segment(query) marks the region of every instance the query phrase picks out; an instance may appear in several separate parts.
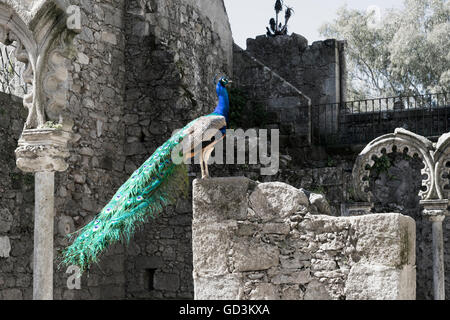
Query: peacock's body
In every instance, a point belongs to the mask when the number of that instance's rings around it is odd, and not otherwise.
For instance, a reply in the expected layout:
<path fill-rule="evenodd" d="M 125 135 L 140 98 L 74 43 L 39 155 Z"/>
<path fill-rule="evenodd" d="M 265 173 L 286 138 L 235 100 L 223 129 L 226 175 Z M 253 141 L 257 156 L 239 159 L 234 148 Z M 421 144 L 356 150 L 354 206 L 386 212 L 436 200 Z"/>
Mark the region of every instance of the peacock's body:
<path fill-rule="evenodd" d="M 184 150 L 183 159 L 194 156 L 195 152 L 202 143 L 211 139 L 215 132 L 221 132 L 223 138 L 228 121 L 229 105 L 228 93 L 225 87 L 230 81 L 223 76 L 216 85 L 216 91 L 219 99 L 219 103 L 213 113 L 196 119 L 191 122 L 173 136 L 156 150 L 131 176 L 119 189 L 110 201 L 94 219 L 75 234 L 79 234 L 74 241 L 63 253 L 63 262 L 68 265 L 77 265 L 83 273 L 92 263 L 97 261 L 101 252 L 112 243 L 122 240 L 129 241 L 138 224 L 162 212 L 165 206 L 172 204 L 181 196 L 187 194 L 188 186 L 188 178 L 186 165 L 182 162 L 173 161 L 173 153 L 178 150 Z M 205 147 L 200 149 L 200 158 L 202 173 L 202 178 L 208 177 L 207 162 L 215 143 L 211 143 Z M 210 132 L 205 137 L 205 132 Z"/>

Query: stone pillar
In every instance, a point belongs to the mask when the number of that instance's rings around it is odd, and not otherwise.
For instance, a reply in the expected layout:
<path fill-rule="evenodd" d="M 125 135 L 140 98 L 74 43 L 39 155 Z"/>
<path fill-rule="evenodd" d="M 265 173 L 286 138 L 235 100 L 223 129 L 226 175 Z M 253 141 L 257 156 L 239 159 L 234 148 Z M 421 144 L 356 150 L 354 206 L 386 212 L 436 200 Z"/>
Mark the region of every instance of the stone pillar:
<path fill-rule="evenodd" d="M 34 236 L 33 287 L 33 299 L 38 300 L 53 300 L 53 238 L 54 216 L 54 172 L 35 172 L 35 213 Z"/>
<path fill-rule="evenodd" d="M 34 219 L 35 223 L 34 230 L 33 278 L 33 300 L 53 300 L 53 234 L 55 210 L 54 209 L 54 175 L 55 171 L 65 171 L 68 166 L 65 160 L 69 155 L 67 144 L 70 139 L 70 133 L 61 130 L 51 129 L 30 129 L 23 132 L 18 144 L 20 144 L 16 150 L 16 163 L 19 169 L 25 172 L 31 172 L 35 174 L 35 204 Z"/>
<path fill-rule="evenodd" d="M 442 223 L 445 218 L 446 212 L 447 214 L 448 199 L 446 200 L 422 200 L 421 203 L 424 206 L 423 215 L 427 217 L 432 223 L 432 240 L 433 262 L 433 282 L 434 300 L 445 300 L 445 284 L 444 261 L 443 238 L 443 234 Z"/>

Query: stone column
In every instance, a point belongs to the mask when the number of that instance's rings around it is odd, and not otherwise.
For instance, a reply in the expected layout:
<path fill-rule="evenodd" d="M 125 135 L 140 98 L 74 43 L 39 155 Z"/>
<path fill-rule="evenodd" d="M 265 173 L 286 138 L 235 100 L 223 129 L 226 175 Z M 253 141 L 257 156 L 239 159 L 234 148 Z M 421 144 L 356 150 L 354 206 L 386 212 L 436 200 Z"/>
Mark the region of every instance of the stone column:
<path fill-rule="evenodd" d="M 40 300 L 53 300 L 53 238 L 54 216 L 54 172 L 35 172 L 35 213 L 34 236 L 33 287 L 33 299 Z"/>
<path fill-rule="evenodd" d="M 446 212 L 447 214 L 448 199 L 444 200 L 424 200 L 420 202 L 424 206 L 423 215 L 427 217 L 432 223 L 432 240 L 433 262 L 433 282 L 434 300 L 445 300 L 445 286 L 444 261 L 443 238 L 443 234 L 442 223 L 445 218 Z"/>
<path fill-rule="evenodd" d="M 18 144 L 16 151 L 16 163 L 19 169 L 25 172 L 31 172 L 35 174 L 35 204 L 34 219 L 35 223 L 34 230 L 33 278 L 33 300 L 53 300 L 53 231 L 55 210 L 54 207 L 54 179 L 55 171 L 65 171 L 68 166 L 65 160 L 69 155 L 67 144 L 70 139 L 70 133 L 61 130 L 51 129 L 30 129 L 23 132 Z"/>

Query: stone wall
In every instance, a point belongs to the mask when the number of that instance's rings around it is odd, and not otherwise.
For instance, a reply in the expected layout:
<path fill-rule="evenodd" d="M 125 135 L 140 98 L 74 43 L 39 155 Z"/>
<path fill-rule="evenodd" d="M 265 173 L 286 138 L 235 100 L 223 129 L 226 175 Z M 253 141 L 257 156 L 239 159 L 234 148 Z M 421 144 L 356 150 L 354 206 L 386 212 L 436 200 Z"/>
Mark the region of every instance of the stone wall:
<path fill-rule="evenodd" d="M 293 300 L 312 299 L 415 299 L 415 226 L 412 218 L 395 213 L 339 218 L 322 215 L 311 215 L 311 201 L 315 194 L 310 194 L 308 198 L 304 192 L 286 184 L 277 182 L 260 184 L 242 177 L 194 181 L 193 197 L 194 201 L 193 237 L 194 285 L 196 299 L 289 299 Z M 319 205 L 319 213 L 323 213 Z"/>
<path fill-rule="evenodd" d="M 34 190 L 34 175 L 22 173 L 15 165 L 14 151 L 23 128 L 27 113 L 23 107 L 21 99 L 4 93 L 0 93 L 0 148 L 1 152 L 0 157 L 0 274 L 0 299 L 30 299 L 32 295 L 32 269 L 31 257 L 33 250 L 32 238 L 33 230 Z"/>
<path fill-rule="evenodd" d="M 232 69 L 224 46 L 232 35 L 224 26 L 214 25 L 201 7 L 191 5 L 189 1 L 161 1 L 103 0 L 99 1 L 73 0 L 72 4 L 80 6 L 82 14 L 82 32 L 74 40 L 77 55 L 72 62 L 68 99 L 70 116 L 74 121 L 69 163 L 69 170 L 56 174 L 55 191 L 55 256 L 58 260 L 61 252 L 69 243 L 66 235 L 77 230 L 93 219 L 133 171 L 176 129 L 202 114 L 212 112 L 216 103 L 213 80 L 214 74 Z M 81 279 L 81 290 L 68 290 L 66 269 L 55 260 L 54 299 L 193 298 L 190 200 L 181 200 L 178 204 L 142 227 L 128 246 L 117 244 L 108 249 L 101 258 Z M 0 173 L 4 191 L 0 195 L 9 211 L 2 211 L 1 220 L 13 220 L 11 229 L 0 234 L 10 237 L 10 257 L 0 259 L 0 298 L 32 298 L 31 267 L 33 248 L 33 188 L 32 177 L 20 173 L 14 164 L 14 152 L 23 122 L 12 118 L 8 121 L 0 116 L 1 127 L 9 138 L 1 143 L 6 143 L 5 165 Z M 220 20 L 227 19 L 222 0 L 218 0 L 207 9 L 217 8 L 216 17 Z M 18 103 L 13 113 L 18 117 L 23 107 Z M 6 248 L 5 238 L 1 238 L 2 247 Z"/>
<path fill-rule="evenodd" d="M 247 93 L 249 99 L 254 103 L 261 103 L 267 113 L 265 120 L 267 128 L 276 129 L 280 129 L 280 140 L 287 142 L 297 148 L 303 146 L 310 145 L 311 141 L 311 112 L 310 99 L 276 73 L 260 62 L 236 45 L 234 45 L 234 58 L 233 71 L 235 82 L 235 86 Z"/>
<path fill-rule="evenodd" d="M 126 42 L 124 30 L 124 0 L 110 0 L 96 1 L 76 0 L 71 3 L 79 6 L 82 13 L 82 31 L 74 41 L 78 56 L 72 64 L 71 74 L 73 79 L 68 94 L 70 116 L 74 121 L 73 131 L 75 135 L 70 151 L 69 170 L 56 174 L 55 189 L 55 223 L 56 229 L 55 242 L 56 258 L 69 243 L 66 234 L 76 231 L 90 221 L 105 205 L 127 177 L 124 171 L 125 157 L 124 153 L 125 125 L 123 120 L 126 70 L 124 57 Z M 81 290 L 68 290 L 67 281 L 70 274 L 66 274 L 66 267 L 59 266 L 59 261 L 55 262 L 54 299 L 114 299 L 123 298 L 125 294 L 124 257 L 124 247 L 120 244 L 107 250 L 100 263 L 94 266 L 81 278 Z"/>
<path fill-rule="evenodd" d="M 321 41 L 317 41 L 308 46 L 308 41 L 300 35 L 294 33 L 289 36 L 268 37 L 264 36 L 259 36 L 254 39 L 247 39 L 247 50 L 251 55 L 276 72 L 303 93 L 311 99 L 312 105 L 345 101 L 345 76 L 346 72 L 344 52 L 345 52 L 345 42 L 332 39 Z"/>

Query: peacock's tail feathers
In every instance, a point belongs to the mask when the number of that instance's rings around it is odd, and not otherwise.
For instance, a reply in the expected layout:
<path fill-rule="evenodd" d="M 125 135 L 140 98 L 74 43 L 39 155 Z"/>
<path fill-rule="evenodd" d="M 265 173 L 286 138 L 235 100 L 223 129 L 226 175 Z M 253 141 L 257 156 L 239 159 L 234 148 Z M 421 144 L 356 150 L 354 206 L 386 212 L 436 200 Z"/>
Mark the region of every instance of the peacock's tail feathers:
<path fill-rule="evenodd" d="M 105 248 L 118 241 L 129 241 L 137 226 L 162 212 L 165 206 L 175 203 L 180 196 L 187 196 L 188 190 L 188 181 L 187 168 L 183 163 L 175 164 L 172 160 L 172 151 L 183 139 L 189 133 L 190 128 L 195 121 L 194 120 L 173 136 L 153 153 L 151 157 L 146 160 L 119 189 L 110 201 L 92 221 L 71 236 L 74 241 L 63 253 L 62 262 L 67 265 L 77 265 L 82 273 L 93 263 L 98 261 L 99 256 Z"/>

